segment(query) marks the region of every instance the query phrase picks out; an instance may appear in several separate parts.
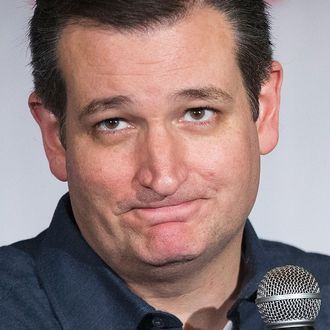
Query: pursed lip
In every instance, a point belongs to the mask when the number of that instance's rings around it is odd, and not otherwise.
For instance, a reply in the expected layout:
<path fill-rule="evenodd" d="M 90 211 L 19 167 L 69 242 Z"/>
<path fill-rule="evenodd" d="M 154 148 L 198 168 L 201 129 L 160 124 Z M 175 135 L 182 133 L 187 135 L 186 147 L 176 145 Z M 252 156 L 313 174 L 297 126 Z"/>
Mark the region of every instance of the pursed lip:
<path fill-rule="evenodd" d="M 169 222 L 186 222 L 197 212 L 200 207 L 202 199 L 192 199 L 194 200 L 181 201 L 166 203 L 157 203 L 135 208 L 131 211 L 144 221 L 148 222 L 151 225 L 156 225 Z"/>

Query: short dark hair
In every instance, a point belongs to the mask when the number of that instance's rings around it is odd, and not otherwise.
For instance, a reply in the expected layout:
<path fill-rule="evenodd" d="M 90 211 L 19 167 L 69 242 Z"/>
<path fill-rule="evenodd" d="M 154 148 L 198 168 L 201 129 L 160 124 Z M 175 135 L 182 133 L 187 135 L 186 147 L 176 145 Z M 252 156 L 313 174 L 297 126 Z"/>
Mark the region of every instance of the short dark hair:
<path fill-rule="evenodd" d="M 62 31 L 69 23 L 76 22 L 82 24 L 88 20 L 100 25 L 105 25 L 118 30 L 136 30 L 147 29 L 158 24 L 175 22 L 186 15 L 193 8 L 198 5 L 203 6 L 209 6 L 218 10 L 224 14 L 233 27 L 236 39 L 236 52 L 237 60 L 250 103 L 253 120 L 257 120 L 259 112 L 258 100 L 262 84 L 268 78 L 272 60 L 272 48 L 270 38 L 270 31 L 267 7 L 263 0 L 168 0 L 164 1 L 154 0 L 43 0 L 37 0 L 33 16 L 30 22 L 30 43 L 35 91 L 49 110 L 53 112 L 58 119 L 62 128 L 65 121 L 66 95 L 66 86 L 58 62 L 57 44 Z"/>

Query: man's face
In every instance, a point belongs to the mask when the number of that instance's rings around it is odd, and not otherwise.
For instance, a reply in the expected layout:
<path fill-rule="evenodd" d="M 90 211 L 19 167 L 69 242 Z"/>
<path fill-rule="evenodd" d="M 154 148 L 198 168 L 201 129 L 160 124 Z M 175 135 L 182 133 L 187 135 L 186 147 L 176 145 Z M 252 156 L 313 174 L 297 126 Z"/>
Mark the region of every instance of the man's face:
<path fill-rule="evenodd" d="M 108 28 L 74 25 L 65 28 L 59 44 L 60 63 L 67 86 L 67 102 L 65 168 L 72 204 L 77 223 L 86 240 L 102 258 L 116 269 L 130 270 L 134 267 L 171 264 L 189 260 L 203 260 L 219 253 L 241 234 L 243 225 L 255 201 L 259 175 L 259 148 L 256 124 L 252 121 L 251 111 L 239 68 L 236 62 L 233 31 L 222 15 L 211 9 L 200 9 L 175 25 L 157 27 L 146 32 L 119 32 Z"/>

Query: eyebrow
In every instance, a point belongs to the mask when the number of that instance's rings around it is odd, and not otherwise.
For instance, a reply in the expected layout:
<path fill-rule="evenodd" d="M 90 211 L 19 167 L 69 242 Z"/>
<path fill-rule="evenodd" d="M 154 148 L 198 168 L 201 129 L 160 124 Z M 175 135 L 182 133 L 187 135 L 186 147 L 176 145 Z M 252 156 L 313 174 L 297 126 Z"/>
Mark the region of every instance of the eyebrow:
<path fill-rule="evenodd" d="M 90 115 L 96 112 L 96 111 L 109 110 L 107 109 L 117 108 L 126 105 L 132 104 L 132 102 L 130 98 L 126 96 L 120 95 L 116 96 L 106 98 L 96 99 L 90 102 L 90 103 L 83 107 L 79 116 L 80 120 L 83 117 Z"/>
<path fill-rule="evenodd" d="M 182 97 L 185 98 L 192 100 L 219 101 L 225 103 L 229 103 L 233 101 L 233 97 L 227 92 L 220 88 L 213 86 L 206 86 L 208 87 L 196 88 L 191 88 L 178 91 L 174 94 L 174 98 Z"/>

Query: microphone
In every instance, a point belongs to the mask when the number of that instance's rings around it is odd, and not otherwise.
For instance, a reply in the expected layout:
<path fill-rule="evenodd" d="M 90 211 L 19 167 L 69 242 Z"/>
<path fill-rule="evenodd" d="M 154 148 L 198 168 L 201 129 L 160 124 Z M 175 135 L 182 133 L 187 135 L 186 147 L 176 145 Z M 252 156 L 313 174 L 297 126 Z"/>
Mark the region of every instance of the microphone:
<path fill-rule="evenodd" d="M 320 310 L 321 302 L 321 297 L 319 285 L 313 275 L 301 267 L 290 265 L 275 268 L 267 272 L 259 284 L 257 292 L 256 304 L 263 320 L 269 329 L 310 330 L 314 329 L 314 322 Z"/>

